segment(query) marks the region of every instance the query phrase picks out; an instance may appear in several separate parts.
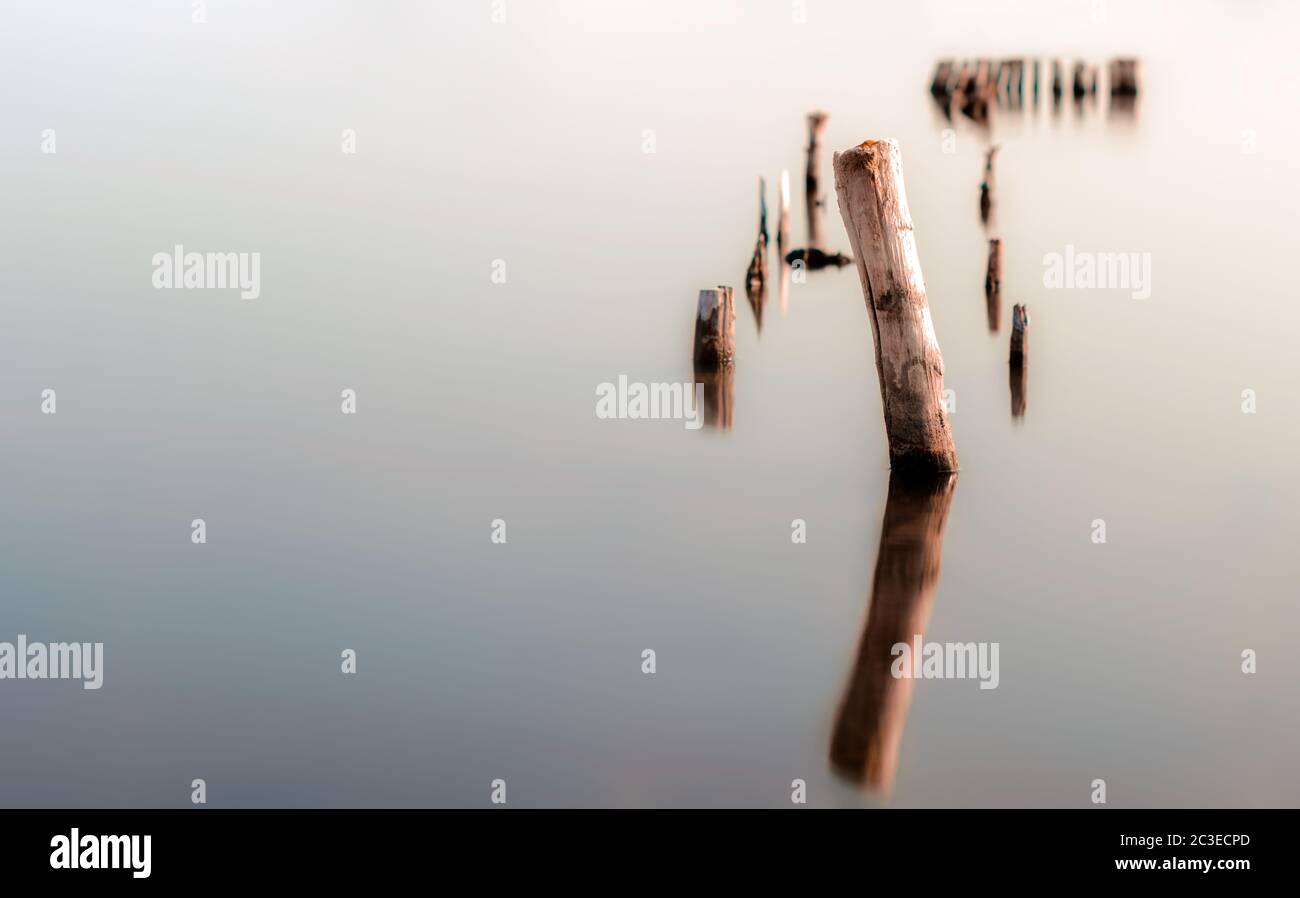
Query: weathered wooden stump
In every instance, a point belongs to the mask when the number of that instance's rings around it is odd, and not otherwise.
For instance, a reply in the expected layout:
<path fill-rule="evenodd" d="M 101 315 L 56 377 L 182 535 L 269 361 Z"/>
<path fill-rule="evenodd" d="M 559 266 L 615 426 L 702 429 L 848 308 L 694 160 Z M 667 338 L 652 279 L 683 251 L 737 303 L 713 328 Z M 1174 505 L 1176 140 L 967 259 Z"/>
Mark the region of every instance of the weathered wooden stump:
<path fill-rule="evenodd" d="M 900 151 L 895 140 L 870 140 L 834 156 L 835 181 L 840 210 L 852 245 L 871 322 L 891 464 L 895 470 L 956 471 L 957 459 L 944 401 L 943 360 L 932 323 L 905 190 Z"/>
<path fill-rule="evenodd" d="M 732 287 L 720 286 L 715 289 L 704 289 L 699 292 L 694 338 L 694 363 L 703 370 L 712 370 L 733 362 L 735 357 L 735 313 Z"/>

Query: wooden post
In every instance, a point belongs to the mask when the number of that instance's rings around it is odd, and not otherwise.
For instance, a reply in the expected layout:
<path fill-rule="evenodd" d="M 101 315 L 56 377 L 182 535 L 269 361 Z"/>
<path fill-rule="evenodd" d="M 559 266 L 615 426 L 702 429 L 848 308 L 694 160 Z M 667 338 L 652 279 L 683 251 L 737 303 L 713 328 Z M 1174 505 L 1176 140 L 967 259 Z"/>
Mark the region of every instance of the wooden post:
<path fill-rule="evenodd" d="M 783 170 L 781 174 L 780 189 L 780 209 L 777 230 L 778 262 L 780 269 L 778 296 L 781 313 L 784 315 L 788 307 L 790 272 L 790 264 L 784 259 L 790 243 L 789 229 L 790 225 L 790 194 L 789 171 Z"/>
<path fill-rule="evenodd" d="M 1026 408 L 1027 380 L 1027 330 L 1030 323 L 1026 305 L 1014 304 L 1013 311 L 1009 369 L 1010 375 L 1011 409 L 1013 418 L 1023 417 Z"/>
<path fill-rule="evenodd" d="M 735 355 L 735 314 L 732 287 L 720 286 L 715 289 L 703 289 L 699 293 L 694 339 L 694 362 L 703 370 L 712 370 L 733 362 Z"/>
<path fill-rule="evenodd" d="M 990 218 L 990 214 L 994 203 L 994 169 L 993 165 L 996 154 L 1000 148 L 1000 144 L 994 144 L 986 153 L 984 176 L 980 190 L 980 209 L 982 222 L 987 224 Z"/>
<path fill-rule="evenodd" d="M 1109 67 L 1110 92 L 1112 96 L 1137 97 L 1138 91 L 1137 60 L 1130 58 L 1118 58 L 1111 61 Z"/>
<path fill-rule="evenodd" d="M 783 258 L 789 246 L 790 206 L 790 193 L 789 174 L 788 170 L 782 170 L 780 184 L 780 206 L 776 237 L 779 256 Z"/>
<path fill-rule="evenodd" d="M 766 299 L 766 285 L 768 272 L 767 251 L 767 212 L 765 188 L 765 181 L 760 176 L 759 181 L 760 218 L 758 235 L 746 278 L 746 294 L 755 318 L 757 328 L 761 331 L 763 307 Z"/>
<path fill-rule="evenodd" d="M 957 459 L 945 405 L 942 357 L 932 323 L 905 190 L 900 150 L 895 140 L 871 140 L 834 155 L 835 180 L 840 211 L 849 236 L 871 322 L 891 464 L 895 470 L 956 471 Z"/>
<path fill-rule="evenodd" d="M 815 111 L 807 115 L 809 144 L 808 142 L 805 183 L 808 226 L 808 239 L 810 248 L 817 248 L 821 246 L 820 208 L 822 204 L 819 189 L 819 174 L 821 147 L 821 142 L 829 115 L 820 111 Z"/>
<path fill-rule="evenodd" d="M 891 472 L 872 586 L 868 615 L 834 727 L 829 754 L 833 766 L 840 774 L 874 789 L 888 790 L 892 784 L 914 683 L 910 677 L 897 677 L 891 672 L 898 656 L 893 647 L 900 642 L 913 647 L 918 636 L 925 633 L 939 583 L 945 525 L 958 477 L 950 473 L 908 478 Z"/>
<path fill-rule="evenodd" d="M 1023 365 L 1027 357 L 1027 329 L 1029 325 L 1029 318 L 1026 305 L 1016 303 L 1013 307 L 1013 313 L 1010 352 L 1010 364 L 1015 365 Z"/>
<path fill-rule="evenodd" d="M 986 297 L 1000 290 L 1002 263 L 1002 241 L 998 238 L 992 238 L 989 242 L 986 279 L 985 285 Z"/>
<path fill-rule="evenodd" d="M 937 65 L 930 89 L 933 97 L 941 102 L 947 99 L 949 92 L 949 83 L 952 77 L 953 69 L 953 61 L 945 59 L 940 61 Z"/>

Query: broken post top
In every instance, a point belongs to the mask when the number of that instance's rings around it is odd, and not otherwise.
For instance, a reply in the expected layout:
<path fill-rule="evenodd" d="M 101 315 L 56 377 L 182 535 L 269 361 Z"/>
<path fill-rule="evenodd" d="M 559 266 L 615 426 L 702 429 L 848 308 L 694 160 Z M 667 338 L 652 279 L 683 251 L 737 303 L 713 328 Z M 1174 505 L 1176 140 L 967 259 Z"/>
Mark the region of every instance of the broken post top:
<path fill-rule="evenodd" d="M 900 295 L 919 294 L 924 302 L 925 287 L 917 252 L 903 178 L 901 152 L 895 139 L 869 139 L 850 149 L 833 153 L 833 166 L 836 186 L 841 195 L 841 210 L 845 213 L 845 199 L 856 208 L 871 207 L 873 211 L 867 215 L 874 238 L 866 248 L 854 247 L 856 257 L 867 258 L 867 271 L 875 276 L 872 290 L 877 304 L 888 304 Z M 883 224 L 891 233 L 879 230 Z M 846 225 L 852 216 L 845 214 Z"/>

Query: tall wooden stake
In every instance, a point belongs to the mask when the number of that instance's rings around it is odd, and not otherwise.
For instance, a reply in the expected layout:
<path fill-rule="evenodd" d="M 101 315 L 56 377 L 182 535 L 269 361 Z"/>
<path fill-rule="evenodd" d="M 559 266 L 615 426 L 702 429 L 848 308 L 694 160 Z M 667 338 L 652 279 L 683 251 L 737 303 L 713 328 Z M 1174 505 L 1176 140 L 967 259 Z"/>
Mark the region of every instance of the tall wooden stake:
<path fill-rule="evenodd" d="M 851 242 L 872 327 L 891 465 L 895 470 L 956 471 L 958 464 L 945 405 L 942 357 L 932 323 L 905 190 L 900 152 L 896 140 L 870 140 L 834 156 L 835 181 L 840 210 Z"/>

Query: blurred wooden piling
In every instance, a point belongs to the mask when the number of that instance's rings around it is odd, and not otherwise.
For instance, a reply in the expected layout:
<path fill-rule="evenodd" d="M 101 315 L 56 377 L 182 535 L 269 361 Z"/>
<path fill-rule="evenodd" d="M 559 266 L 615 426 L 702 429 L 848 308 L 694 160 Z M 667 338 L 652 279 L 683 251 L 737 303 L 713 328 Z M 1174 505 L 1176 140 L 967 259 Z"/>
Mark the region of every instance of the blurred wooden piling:
<path fill-rule="evenodd" d="M 1086 66 L 1083 61 L 1075 61 L 1073 69 L 1073 74 L 1072 78 L 1073 86 L 1072 90 L 1073 96 L 1076 101 L 1082 100 L 1087 93 Z"/>
<path fill-rule="evenodd" d="M 1026 305 L 1016 303 L 1013 308 L 1012 328 L 1010 346 L 1010 356 L 1009 360 L 1012 365 L 1023 365 L 1027 357 L 1027 331 L 1029 324 L 1029 318 Z"/>
<path fill-rule="evenodd" d="M 779 191 L 780 195 L 779 199 L 780 203 L 776 237 L 777 241 L 778 255 L 783 258 L 789 246 L 790 208 L 790 193 L 789 174 L 788 170 L 783 170 L 780 179 Z"/>
<path fill-rule="evenodd" d="M 1000 290 L 1003 252 L 1001 238 L 992 238 L 989 242 L 985 287 L 986 295 L 990 295 Z"/>
<path fill-rule="evenodd" d="M 1027 403 L 1027 330 L 1030 323 L 1026 305 L 1015 304 L 1013 310 L 1009 371 L 1012 417 L 1016 419 L 1023 417 Z"/>
<path fill-rule="evenodd" d="M 815 248 L 821 246 L 821 236 L 820 209 L 822 202 L 820 191 L 819 173 L 822 141 L 828 117 L 827 113 L 815 111 L 807 115 L 808 133 L 808 145 L 806 149 L 806 166 L 805 183 L 809 246 Z"/>
<path fill-rule="evenodd" d="M 768 269 L 767 258 L 768 237 L 766 196 L 764 179 L 759 177 L 759 227 L 755 245 L 746 277 L 746 286 L 752 302 L 755 293 L 762 292 L 766 282 Z"/>
<path fill-rule="evenodd" d="M 703 289 L 699 291 L 694 337 L 694 363 L 703 370 L 712 370 L 733 362 L 735 357 L 735 313 L 732 287 L 720 286 L 714 289 Z"/>
<path fill-rule="evenodd" d="M 1110 88 L 1111 97 L 1137 97 L 1139 90 L 1137 60 L 1130 58 L 1118 58 L 1110 61 L 1108 65 L 1108 73 Z"/>
<path fill-rule="evenodd" d="M 991 212 L 994 202 L 994 159 L 1001 145 L 994 145 L 986 151 L 983 178 L 980 187 L 980 205 L 981 221 L 986 224 L 989 222 Z"/>
<path fill-rule="evenodd" d="M 942 355 L 933 329 L 904 183 L 901 154 L 895 140 L 869 140 L 855 147 L 835 154 L 833 162 L 839 207 L 849 236 L 871 322 L 891 463 L 894 470 L 956 471 L 957 459 L 945 405 Z"/>

